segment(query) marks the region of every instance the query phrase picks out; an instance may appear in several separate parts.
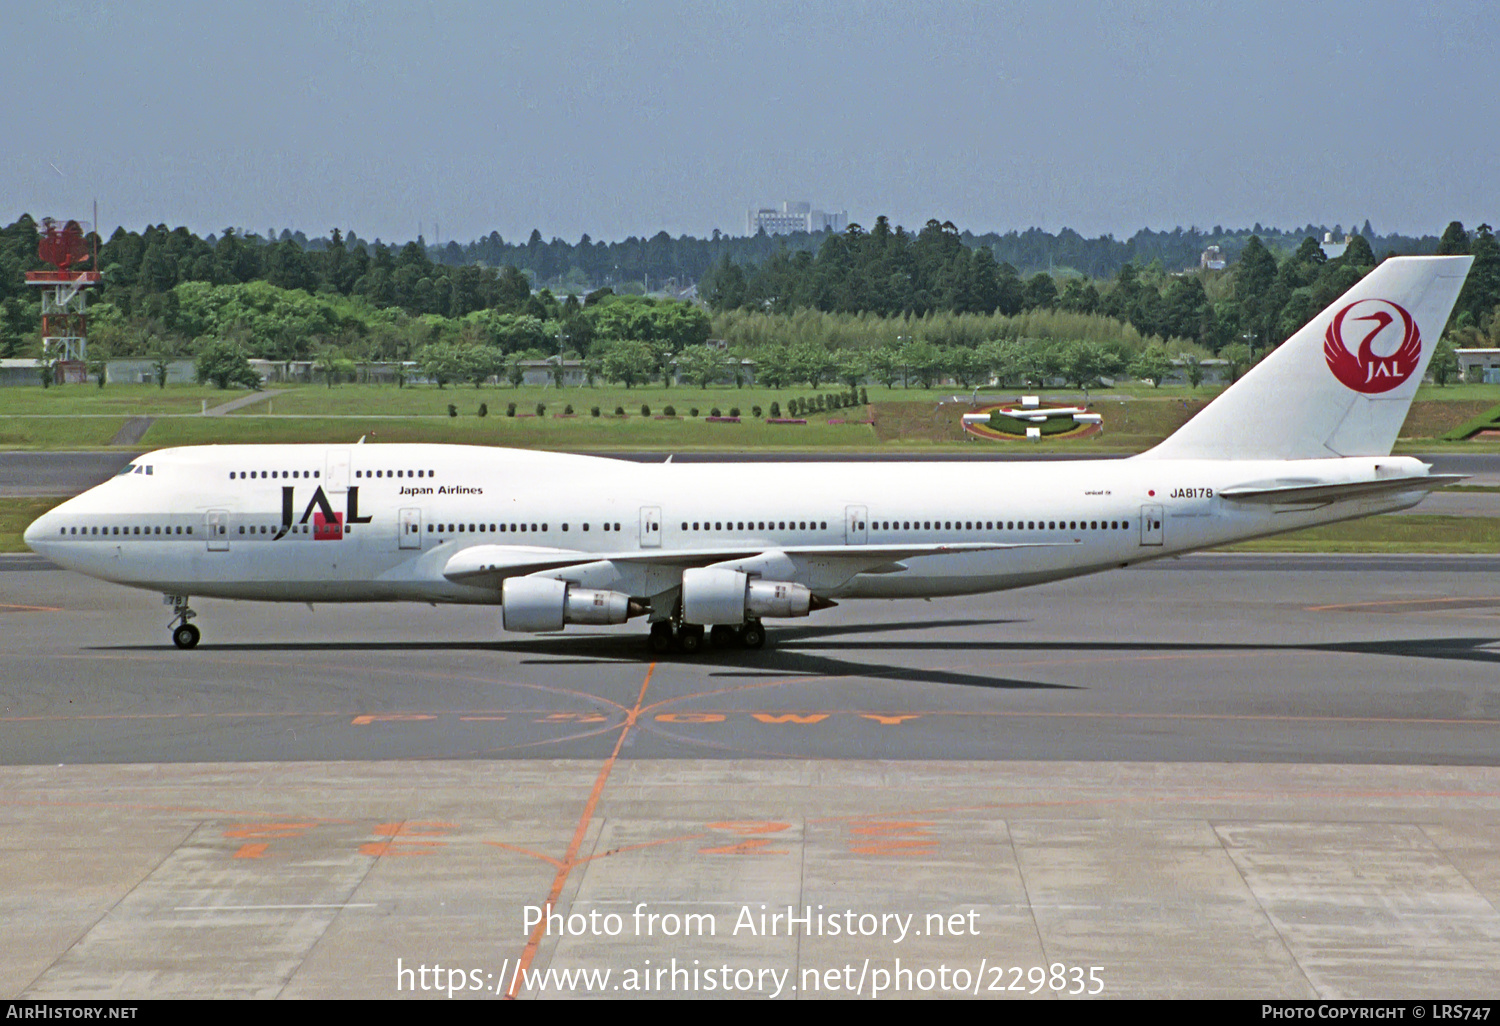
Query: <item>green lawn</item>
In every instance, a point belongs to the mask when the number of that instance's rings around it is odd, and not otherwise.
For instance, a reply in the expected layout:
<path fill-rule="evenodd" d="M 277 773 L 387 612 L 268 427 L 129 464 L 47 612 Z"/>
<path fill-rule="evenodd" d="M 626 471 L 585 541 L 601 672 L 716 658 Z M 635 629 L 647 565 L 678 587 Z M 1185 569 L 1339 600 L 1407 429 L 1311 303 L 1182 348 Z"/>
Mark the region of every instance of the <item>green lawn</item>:
<path fill-rule="evenodd" d="M 88 450 L 107 449 L 111 440 L 125 422 L 126 418 L 105 416 L 72 418 L 52 417 L 11 417 L 0 415 L 0 449 L 60 450 L 81 449 Z"/>
<path fill-rule="evenodd" d="M 48 387 L 20 386 L 0 389 L 0 416 L 25 415 L 110 415 L 127 416 L 199 412 L 205 399 L 210 407 L 248 395 L 244 390 L 219 390 L 207 385 L 169 385 L 164 388 L 140 384 L 111 384 L 102 389 L 92 383 Z"/>
<path fill-rule="evenodd" d="M 666 389 L 656 386 L 627 389 L 618 385 L 559 389 L 545 386 L 497 387 L 448 386 L 442 389 L 426 385 L 398 388 L 391 385 L 269 386 L 273 389 L 286 387 L 289 391 L 270 400 L 270 412 L 276 415 L 350 415 L 376 413 L 391 415 L 446 415 L 450 403 L 464 416 L 475 415 L 480 404 L 487 404 L 491 416 L 504 413 L 509 403 L 515 403 L 519 412 L 534 412 L 537 403 L 545 403 L 548 414 L 560 413 L 571 403 L 576 414 L 587 416 L 594 405 L 607 415 L 618 407 L 635 416 L 646 403 L 654 416 L 670 405 L 684 418 L 694 406 L 703 417 L 717 406 L 725 416 L 735 406 L 748 418 L 754 405 L 760 405 L 768 417 L 771 402 L 779 402 L 784 414 L 789 400 L 848 391 L 844 386 L 826 383 L 815 390 L 803 386 L 781 390 L 720 386 L 704 389 L 683 386 Z M 951 395 L 951 391 L 868 387 L 867 392 L 871 403 L 895 398 L 930 402 Z M 258 415 L 267 412 L 263 406 L 252 406 L 241 415 Z M 851 410 L 824 413 L 825 417 L 853 414 Z"/>
<path fill-rule="evenodd" d="M 1255 552 L 1344 552 L 1491 553 L 1500 552 L 1500 518 L 1407 514 L 1382 516 L 1324 526 L 1229 546 L 1228 551 Z"/>
<path fill-rule="evenodd" d="M 1092 398 L 1093 408 L 1104 415 L 1104 432 L 1086 438 L 1046 439 L 1039 442 L 974 440 L 958 423 L 967 402 L 939 404 L 955 391 L 868 387 L 871 406 L 807 415 L 807 426 L 775 426 L 756 421 L 750 409 L 757 404 L 768 417 L 771 402 L 779 402 L 784 416 L 790 400 L 838 391 L 836 384 L 818 389 L 650 388 L 453 387 L 370 385 L 345 384 L 331 388 L 317 384 L 277 386 L 285 391 L 226 417 L 196 417 L 206 400 L 211 407 L 248 393 L 187 384 L 160 389 L 149 385 L 19 387 L 0 390 L 0 449 L 94 449 L 107 446 L 129 415 L 159 417 L 141 442 L 142 447 L 214 443 L 355 440 L 363 434 L 382 441 L 460 442 L 538 448 L 594 449 L 765 450 L 851 449 L 970 451 L 975 447 L 1013 447 L 1045 453 L 1113 454 L 1143 451 L 1168 435 L 1210 401 L 1211 390 L 1178 387 L 1136 389 L 1139 399 Z M 1397 452 L 1500 452 L 1500 439 L 1445 443 L 1438 436 L 1494 404 L 1497 386 L 1469 385 L 1422 389 L 1397 445 Z M 738 406 L 743 420 L 739 425 L 703 422 L 715 406 L 725 415 Z M 1046 391 L 1048 400 L 1081 401 L 1080 393 Z M 828 420 L 863 420 L 873 410 L 877 423 L 829 425 Z M 667 405 L 674 406 L 678 420 L 658 420 Z M 986 398 L 1010 398 L 1014 393 L 997 391 Z M 546 404 L 545 416 L 533 415 L 538 402 Z M 510 402 L 522 416 L 504 416 Z M 575 417 L 557 417 L 571 403 Z M 489 416 L 478 417 L 479 405 L 486 404 Z M 623 419 L 612 416 L 618 406 L 627 412 Z M 653 416 L 640 416 L 643 402 Z M 596 405 L 605 416 L 589 416 Z"/>
<path fill-rule="evenodd" d="M 21 539 L 25 528 L 37 518 L 65 500 L 57 497 L 20 497 L 0 500 L 0 553 L 30 552 Z"/>
<path fill-rule="evenodd" d="M 869 424 L 828 424 L 829 415 L 808 419 L 807 425 L 771 425 L 747 417 L 738 424 L 636 416 L 506 417 L 503 412 L 482 418 L 470 414 L 452 419 L 445 415 L 381 419 L 373 416 L 348 416 L 337 418 L 275 416 L 245 416 L 214 418 L 168 418 L 155 421 L 142 440 L 142 447 L 157 448 L 177 445 L 326 441 L 355 442 L 363 435 L 370 442 L 450 443 L 567 450 L 862 449 L 874 447 L 877 441 Z"/>

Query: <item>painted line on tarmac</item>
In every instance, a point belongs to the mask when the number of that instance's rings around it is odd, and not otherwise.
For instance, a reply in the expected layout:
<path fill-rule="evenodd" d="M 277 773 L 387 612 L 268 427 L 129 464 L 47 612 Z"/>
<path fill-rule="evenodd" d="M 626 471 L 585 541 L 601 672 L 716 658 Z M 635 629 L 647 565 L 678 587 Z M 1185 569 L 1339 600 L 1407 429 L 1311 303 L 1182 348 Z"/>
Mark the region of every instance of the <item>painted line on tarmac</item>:
<path fill-rule="evenodd" d="M 579 820 L 572 839 L 555 876 L 544 907 L 549 912 L 555 907 L 573 867 L 579 863 L 577 856 L 592 819 L 600 797 L 631 728 L 637 721 L 645 701 L 645 695 L 657 665 L 653 661 L 648 667 L 635 704 L 628 712 L 613 750 L 599 772 Z M 546 919 L 545 914 L 535 927 L 521 956 L 517 971 L 505 996 L 508 1000 L 516 997 L 520 982 L 536 955 L 545 929 Z"/>

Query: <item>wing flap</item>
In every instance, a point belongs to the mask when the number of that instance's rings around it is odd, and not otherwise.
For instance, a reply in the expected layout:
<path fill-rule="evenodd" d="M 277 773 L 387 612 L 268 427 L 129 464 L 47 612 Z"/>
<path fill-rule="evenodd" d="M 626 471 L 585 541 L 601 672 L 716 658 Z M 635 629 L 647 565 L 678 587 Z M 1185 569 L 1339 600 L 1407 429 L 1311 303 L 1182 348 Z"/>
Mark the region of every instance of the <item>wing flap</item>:
<path fill-rule="evenodd" d="M 455 553 L 444 566 L 443 577 L 458 583 L 499 586 L 507 577 L 527 575 L 591 563 L 644 564 L 687 568 L 700 567 L 770 555 L 784 556 L 796 560 L 835 561 L 846 564 L 850 576 L 866 569 L 889 568 L 899 560 L 917 557 L 1069 545 L 1073 542 L 953 542 L 925 544 L 766 547 L 762 546 L 683 550 L 635 550 L 599 553 L 539 547 L 484 545 L 469 546 Z"/>

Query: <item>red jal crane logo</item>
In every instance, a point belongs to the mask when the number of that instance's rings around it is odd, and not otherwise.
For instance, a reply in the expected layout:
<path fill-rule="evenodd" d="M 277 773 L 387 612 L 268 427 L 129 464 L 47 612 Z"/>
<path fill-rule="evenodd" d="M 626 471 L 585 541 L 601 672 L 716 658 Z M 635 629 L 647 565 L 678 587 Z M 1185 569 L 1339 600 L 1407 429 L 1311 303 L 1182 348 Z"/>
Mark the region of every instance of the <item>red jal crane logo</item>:
<path fill-rule="evenodd" d="M 1325 335 L 1325 359 L 1336 378 L 1349 388 L 1367 395 L 1390 391 L 1409 379 L 1420 363 L 1422 344 L 1420 334 L 1409 312 L 1396 303 L 1381 299 L 1367 299 L 1354 302 L 1338 311 Z"/>

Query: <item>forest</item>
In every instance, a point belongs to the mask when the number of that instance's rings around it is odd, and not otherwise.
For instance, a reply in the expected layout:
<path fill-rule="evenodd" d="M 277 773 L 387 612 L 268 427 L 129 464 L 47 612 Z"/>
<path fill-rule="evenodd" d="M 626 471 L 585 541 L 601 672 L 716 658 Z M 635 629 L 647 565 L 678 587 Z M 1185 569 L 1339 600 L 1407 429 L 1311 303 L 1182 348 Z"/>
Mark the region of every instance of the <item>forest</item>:
<path fill-rule="evenodd" d="M 984 379 L 992 373 L 1021 380 L 1074 366 L 1079 380 L 1162 367 L 1162 359 L 1226 359 L 1235 372 L 1268 352 L 1377 264 L 1376 248 L 1364 234 L 1353 234 L 1339 257 L 1329 259 L 1312 230 L 1292 246 L 1286 232 L 1201 232 L 1139 233 L 1126 243 L 1039 232 L 977 236 L 935 219 L 912 233 L 880 216 L 868 232 L 855 223 L 839 234 L 672 240 L 664 235 L 616 243 L 543 244 L 537 231 L 526 246 L 504 245 L 495 234 L 468 246 L 429 247 L 419 240 L 394 247 L 335 229 L 315 240 L 287 230 L 274 238 L 229 229 L 204 237 L 162 224 L 96 241 L 103 284 L 91 296 L 91 348 L 97 356 L 184 357 L 206 348 L 267 360 L 318 360 L 330 379 L 369 361 L 416 362 L 439 380 L 517 380 L 519 361 L 561 353 L 587 362 L 591 375 L 648 379 L 683 359 L 725 370 L 742 358 L 757 361 L 763 381 L 869 377 Z M 1446 334 L 1451 345 L 1500 345 L 1500 248 L 1488 223 L 1471 230 L 1454 221 L 1438 238 L 1375 237 L 1383 257 L 1395 252 L 1472 253 L 1476 262 Z M 0 356 L 39 357 L 38 306 L 23 273 L 40 267 L 37 222 L 25 215 L 0 230 Z M 1216 237 L 1230 261 L 1222 271 L 1197 266 L 1199 246 Z M 1045 259 L 1054 269 L 1025 271 Z"/>

